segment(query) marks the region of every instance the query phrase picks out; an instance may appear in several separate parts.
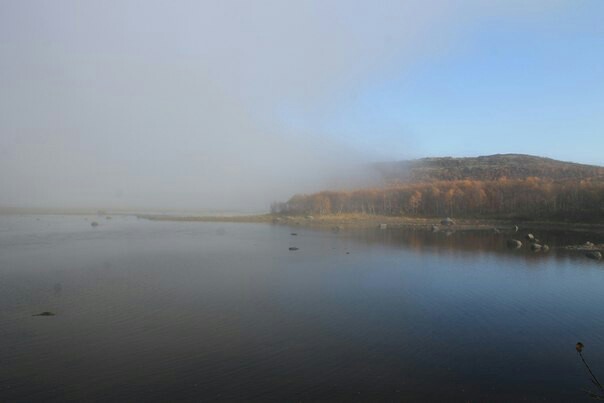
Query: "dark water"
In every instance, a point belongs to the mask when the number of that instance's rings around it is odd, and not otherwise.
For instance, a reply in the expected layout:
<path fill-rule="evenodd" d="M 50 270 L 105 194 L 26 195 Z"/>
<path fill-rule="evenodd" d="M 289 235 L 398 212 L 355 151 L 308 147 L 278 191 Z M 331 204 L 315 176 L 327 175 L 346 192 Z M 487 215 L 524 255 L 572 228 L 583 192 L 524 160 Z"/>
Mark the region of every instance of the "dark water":
<path fill-rule="evenodd" d="M 182 223 L 152 222 L 129 217 L 97 218 L 46 216 L 0 216 L 0 401 L 86 401 L 265 400 L 288 401 L 338 400 L 343 401 L 590 401 L 582 390 L 591 386 L 575 351 L 576 341 L 585 343 L 585 355 L 595 373 L 604 379 L 604 263 L 591 261 L 578 254 L 551 251 L 547 254 L 507 250 L 504 243 L 508 236 L 489 233 L 450 234 L 385 230 L 334 233 L 260 224 Z M 604 240 L 590 234 L 538 233 L 549 245 Z M 43 310 L 57 313 L 51 317 L 32 317 Z M 89 221 L 98 220 L 101 225 L 94 229 Z"/>

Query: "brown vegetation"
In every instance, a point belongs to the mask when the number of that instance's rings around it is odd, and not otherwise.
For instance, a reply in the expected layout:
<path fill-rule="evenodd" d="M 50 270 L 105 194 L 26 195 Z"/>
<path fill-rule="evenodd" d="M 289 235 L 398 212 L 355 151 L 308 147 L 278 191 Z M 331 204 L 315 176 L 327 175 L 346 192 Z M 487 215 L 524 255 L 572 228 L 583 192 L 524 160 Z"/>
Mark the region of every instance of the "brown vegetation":
<path fill-rule="evenodd" d="M 372 215 L 432 217 L 452 216 L 459 217 L 497 218 L 529 220 L 536 219 L 547 219 L 586 222 L 604 221 L 604 180 L 597 178 L 578 180 L 558 180 L 530 177 L 523 179 L 508 179 L 503 177 L 496 180 L 461 180 L 397 183 L 378 188 L 349 191 L 325 191 L 309 195 L 296 195 L 284 203 L 274 203 L 271 207 L 271 212 L 291 215 L 359 213 Z"/>

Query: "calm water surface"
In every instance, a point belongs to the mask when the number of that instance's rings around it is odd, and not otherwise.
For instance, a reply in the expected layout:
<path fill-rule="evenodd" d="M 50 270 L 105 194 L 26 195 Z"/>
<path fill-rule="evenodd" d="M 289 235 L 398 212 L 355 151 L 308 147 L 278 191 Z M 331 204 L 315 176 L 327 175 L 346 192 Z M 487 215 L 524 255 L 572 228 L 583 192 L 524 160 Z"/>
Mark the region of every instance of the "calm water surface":
<path fill-rule="evenodd" d="M 582 390 L 591 386 L 573 346 L 578 340 L 586 344 L 585 355 L 595 372 L 604 378 L 604 263 L 589 260 L 578 254 L 552 251 L 545 255 L 505 248 L 506 235 L 487 233 L 432 233 L 395 230 L 374 230 L 337 233 L 259 224 L 187 223 L 153 222 L 130 217 L 36 216 L 0 216 L 0 401 L 20 402 L 82 400 L 94 401 L 255 400 L 298 401 L 330 400 L 351 401 L 590 401 Z M 568 242 L 604 242 L 600 237 L 587 234 L 536 233 L 551 246 Z M 57 313 L 52 317 L 32 317 L 43 310 Z M 100 222 L 98 229 L 90 226 L 92 219 Z"/>

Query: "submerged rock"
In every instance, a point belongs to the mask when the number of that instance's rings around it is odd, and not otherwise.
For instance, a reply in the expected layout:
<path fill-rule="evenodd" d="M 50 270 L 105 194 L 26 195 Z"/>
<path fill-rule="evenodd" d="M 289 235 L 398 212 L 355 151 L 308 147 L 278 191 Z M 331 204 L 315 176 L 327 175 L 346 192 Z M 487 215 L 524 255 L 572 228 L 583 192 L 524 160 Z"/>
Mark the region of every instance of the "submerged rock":
<path fill-rule="evenodd" d="M 295 251 L 300 249 L 297 247 L 289 247 L 290 252 L 291 251 Z"/>
<path fill-rule="evenodd" d="M 532 251 L 537 252 L 542 250 L 543 248 L 544 247 L 540 244 L 536 243 L 532 243 L 530 247 Z"/>
<path fill-rule="evenodd" d="M 517 233 L 519 229 L 520 228 L 516 225 L 514 225 L 510 227 L 505 226 L 499 227 L 494 227 L 494 232 L 497 233 L 506 233 L 510 232 Z"/>
<path fill-rule="evenodd" d="M 34 316 L 55 316 L 55 313 L 49 312 L 50 311 L 46 311 L 38 314 L 31 315 Z"/>
<path fill-rule="evenodd" d="M 534 235 L 530 233 L 526 235 L 526 239 L 530 241 L 534 241 L 535 239 Z"/>
<path fill-rule="evenodd" d="M 291 233 L 290 235 L 292 236 L 296 236 L 299 234 L 295 233 Z"/>
<path fill-rule="evenodd" d="M 97 227 L 99 224 L 98 222 L 94 221 L 91 223 L 92 228 L 93 227 Z"/>
<path fill-rule="evenodd" d="M 585 256 L 591 259 L 597 260 L 601 260 L 602 258 L 602 253 L 598 251 L 590 251 L 586 253 Z"/>
<path fill-rule="evenodd" d="M 544 252 L 548 252 L 550 248 L 548 245 L 544 244 L 542 247 L 542 251 Z"/>
<path fill-rule="evenodd" d="M 517 249 L 522 247 L 522 242 L 518 240 L 514 239 L 509 239 L 507 242 L 507 246 L 510 248 Z"/>

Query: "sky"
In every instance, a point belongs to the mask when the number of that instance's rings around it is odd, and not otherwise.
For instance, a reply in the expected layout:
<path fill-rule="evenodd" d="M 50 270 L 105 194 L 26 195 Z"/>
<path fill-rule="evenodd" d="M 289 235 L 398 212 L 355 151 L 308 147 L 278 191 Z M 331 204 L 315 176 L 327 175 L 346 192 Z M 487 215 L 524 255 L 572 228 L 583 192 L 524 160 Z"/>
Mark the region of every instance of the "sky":
<path fill-rule="evenodd" d="M 174 209 L 263 211 L 271 201 L 288 199 L 294 193 L 364 185 L 371 180 L 364 168 L 370 162 L 441 156 L 472 156 L 502 153 L 523 153 L 604 166 L 604 23 L 604 2 L 599 0 L 507 0 L 291 1 L 0 1 L 0 206 Z"/>

